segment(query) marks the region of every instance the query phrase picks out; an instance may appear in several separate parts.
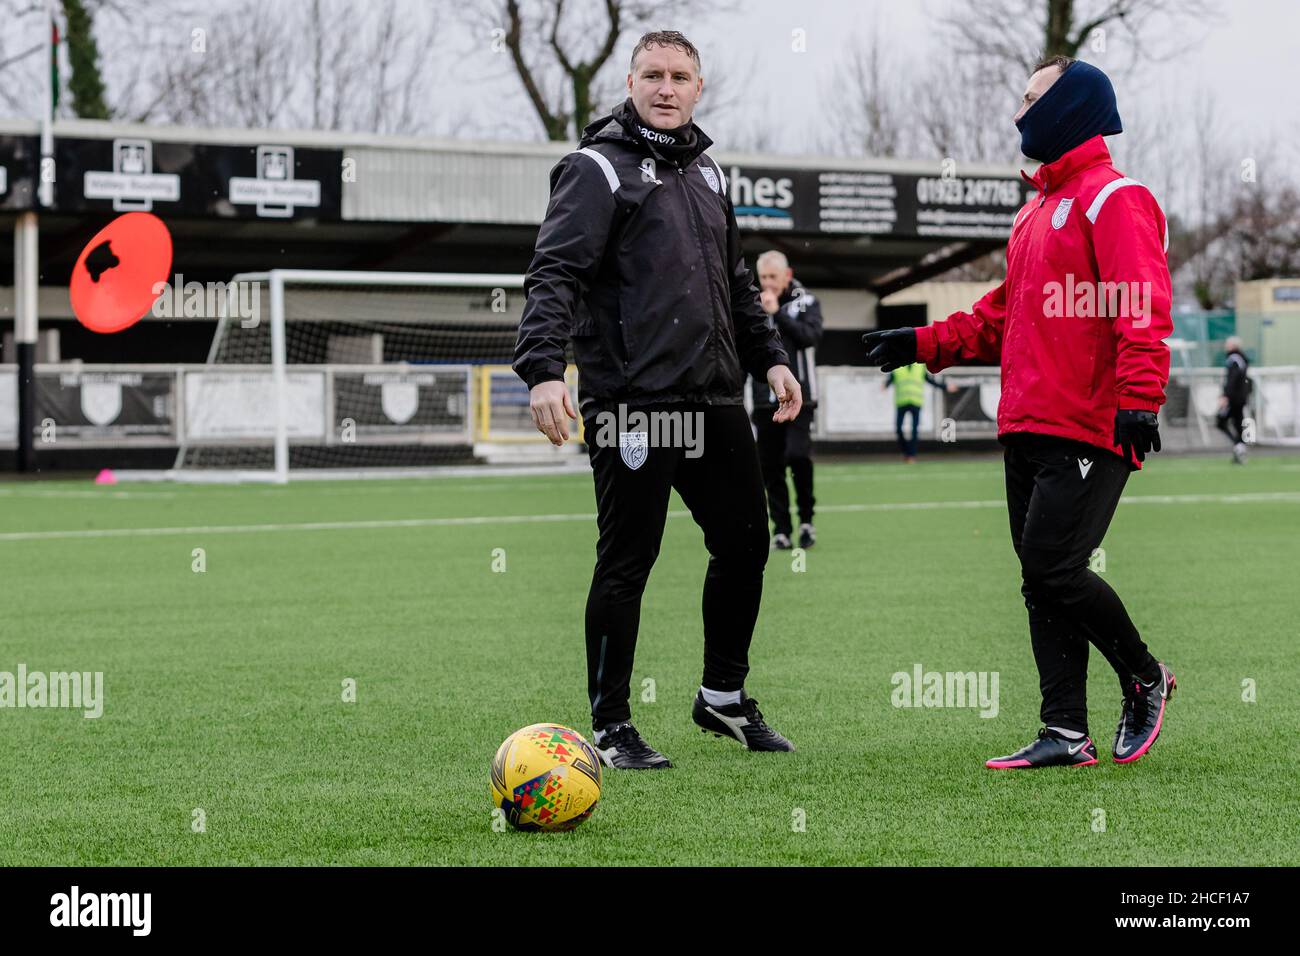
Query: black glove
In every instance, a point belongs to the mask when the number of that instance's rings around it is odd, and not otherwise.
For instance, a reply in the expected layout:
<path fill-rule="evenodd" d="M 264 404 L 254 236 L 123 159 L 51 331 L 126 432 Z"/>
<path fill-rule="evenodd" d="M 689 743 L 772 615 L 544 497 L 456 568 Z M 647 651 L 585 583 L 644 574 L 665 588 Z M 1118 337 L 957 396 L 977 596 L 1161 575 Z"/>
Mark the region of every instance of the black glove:
<path fill-rule="evenodd" d="M 917 350 L 916 333 L 913 327 L 900 328 L 866 333 L 861 339 L 868 348 L 867 364 L 880 366 L 882 371 L 886 372 L 915 363 Z"/>
<path fill-rule="evenodd" d="M 1138 461 L 1144 461 L 1148 452 L 1160 452 L 1161 444 L 1158 429 L 1158 419 L 1156 413 L 1142 410 L 1121 410 L 1117 411 L 1115 420 L 1114 443 L 1120 446 L 1126 462 L 1131 460 L 1131 453 L 1135 454 Z"/>

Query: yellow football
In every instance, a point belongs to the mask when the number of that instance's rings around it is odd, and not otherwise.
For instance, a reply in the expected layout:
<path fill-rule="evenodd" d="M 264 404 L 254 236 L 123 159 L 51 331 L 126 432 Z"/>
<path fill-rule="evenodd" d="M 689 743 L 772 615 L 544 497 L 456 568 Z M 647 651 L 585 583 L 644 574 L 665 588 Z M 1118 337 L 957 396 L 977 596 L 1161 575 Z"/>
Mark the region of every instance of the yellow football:
<path fill-rule="evenodd" d="M 601 763 L 594 749 L 579 733 L 565 726 L 544 723 L 527 726 L 511 734 L 499 747 L 491 766 L 491 787 L 494 806 L 501 809 L 512 826 L 521 830 L 567 830 L 577 826 L 593 812 L 599 799 L 602 779 Z"/>

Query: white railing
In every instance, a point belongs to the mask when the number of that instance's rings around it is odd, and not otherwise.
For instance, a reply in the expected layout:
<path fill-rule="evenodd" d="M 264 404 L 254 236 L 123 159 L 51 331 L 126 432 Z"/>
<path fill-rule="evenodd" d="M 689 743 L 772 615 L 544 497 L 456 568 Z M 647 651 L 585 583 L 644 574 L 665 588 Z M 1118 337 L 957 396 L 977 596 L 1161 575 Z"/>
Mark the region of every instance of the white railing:
<path fill-rule="evenodd" d="M 92 381 L 96 390 L 92 401 L 83 390 L 81 413 L 89 423 L 52 422 L 60 444 L 73 447 L 172 446 L 179 444 L 266 442 L 274 433 L 268 411 L 251 402 L 251 410 L 232 416 L 226 408 L 215 412 L 223 427 L 214 434 L 212 410 L 205 414 L 193 404 L 205 393 L 216 401 L 219 392 L 200 387 L 204 375 L 245 375 L 271 383 L 268 366 L 214 366 L 203 364 L 89 364 L 69 362 L 36 365 L 37 380 L 57 377 L 71 387 Z M 456 425 L 422 429 L 395 424 L 371 435 L 359 434 L 355 442 L 470 443 L 484 438 L 491 420 L 481 406 L 491 395 L 471 365 L 289 365 L 286 372 L 303 387 L 290 394 L 289 440 L 328 444 L 335 441 L 335 381 L 341 376 L 402 372 L 463 376 L 464 416 Z M 883 440 L 894 436 L 895 408 L 892 391 L 881 388 L 886 378 L 875 368 L 843 366 L 818 368 L 821 399 L 815 421 L 814 437 L 823 441 Z M 947 369 L 938 379 L 959 386 L 956 395 L 926 385 L 919 429 L 922 437 L 948 441 L 996 437 L 996 415 L 1001 383 L 997 368 Z M 1224 372 L 1213 367 L 1173 371 L 1161 417 L 1162 440 L 1169 451 L 1215 448 L 1227 442 L 1215 425 Z M 1255 391 L 1247 409 L 1257 445 L 1300 446 L 1300 366 L 1251 368 Z M 143 376 L 155 384 L 150 400 L 161 403 L 153 422 L 138 427 L 116 421 L 121 411 L 121 388 L 132 388 L 113 381 L 126 376 Z M 0 447 L 13 448 L 17 443 L 17 374 L 14 366 L 0 367 Z"/>
<path fill-rule="evenodd" d="M 882 440 L 894 436 L 895 408 L 892 390 L 882 388 L 886 377 L 878 369 L 850 366 L 818 368 L 821 396 L 814 433 L 819 440 Z M 938 377 L 939 381 L 959 386 L 956 395 L 926 385 L 920 421 L 920 435 L 936 440 L 957 441 L 968 438 L 995 438 L 998 400 L 1000 396 L 1000 371 L 991 367 L 949 368 Z M 1173 370 L 1161 414 L 1162 441 L 1170 451 L 1220 447 L 1228 441 L 1215 425 L 1224 374 L 1219 367 Z M 1246 412 L 1253 425 L 1255 442 L 1261 445 L 1300 445 L 1300 366 L 1256 367 L 1248 372 L 1256 387 Z"/>

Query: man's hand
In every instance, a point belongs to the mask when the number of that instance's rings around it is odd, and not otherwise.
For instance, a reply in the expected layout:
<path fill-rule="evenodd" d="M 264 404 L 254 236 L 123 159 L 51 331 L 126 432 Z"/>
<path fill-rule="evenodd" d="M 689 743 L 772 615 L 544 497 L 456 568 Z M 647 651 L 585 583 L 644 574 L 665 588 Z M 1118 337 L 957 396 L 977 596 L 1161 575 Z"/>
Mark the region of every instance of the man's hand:
<path fill-rule="evenodd" d="M 554 380 L 539 383 L 530 390 L 530 410 L 534 424 L 555 446 L 562 446 L 568 437 L 568 423 L 564 418 L 576 419 L 576 413 L 573 408 L 569 389 L 563 381 Z"/>
<path fill-rule="evenodd" d="M 915 363 L 917 348 L 915 329 L 909 327 L 872 332 L 866 334 L 861 338 L 868 350 L 867 364 L 881 367 L 882 372 L 886 372 Z"/>
<path fill-rule="evenodd" d="M 768 290 L 764 290 L 760 292 L 760 299 L 761 305 L 764 310 L 769 316 L 775 314 L 779 308 L 779 300 L 777 294 Z"/>
<path fill-rule="evenodd" d="M 801 389 L 797 379 L 786 365 L 777 365 L 770 368 L 767 373 L 767 381 L 772 392 L 778 399 L 778 407 L 771 420 L 777 423 L 793 421 L 798 415 L 802 406 Z"/>
<path fill-rule="evenodd" d="M 1129 462 L 1134 454 L 1139 462 L 1144 462 L 1147 452 L 1158 452 L 1162 449 L 1158 431 L 1158 419 L 1156 413 L 1142 410 L 1121 410 L 1117 411 L 1115 422 L 1114 444 L 1120 446 L 1123 457 Z"/>

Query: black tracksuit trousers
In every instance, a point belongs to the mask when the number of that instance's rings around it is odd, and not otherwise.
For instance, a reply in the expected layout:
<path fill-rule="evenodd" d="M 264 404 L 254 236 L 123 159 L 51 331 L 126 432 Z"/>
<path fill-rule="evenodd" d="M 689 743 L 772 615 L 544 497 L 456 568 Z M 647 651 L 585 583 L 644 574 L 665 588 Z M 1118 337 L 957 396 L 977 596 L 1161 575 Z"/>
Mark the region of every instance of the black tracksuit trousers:
<path fill-rule="evenodd" d="M 742 405 L 649 405 L 636 410 L 699 415 L 702 426 L 701 454 L 690 458 L 691 448 L 651 446 L 635 469 L 617 447 L 599 444 L 594 411 L 583 421 L 594 475 L 599 530 L 596 561 L 585 617 L 589 696 L 595 729 L 630 719 L 629 695 L 643 590 L 659 552 L 672 489 L 676 490 L 703 533 L 709 557 L 703 588 L 704 686 L 718 691 L 742 690 L 748 670 L 748 651 L 758 614 L 769 547 L 763 486 L 755 444 L 747 413 Z"/>
<path fill-rule="evenodd" d="M 1234 445 L 1243 441 L 1244 427 L 1244 403 L 1238 403 L 1230 402 L 1228 408 L 1219 413 L 1216 417 L 1216 427 L 1227 435 Z"/>
<path fill-rule="evenodd" d="M 794 421 L 786 423 L 772 422 L 775 407 L 759 406 L 753 412 L 759 458 L 766 491 L 773 534 L 792 535 L 791 505 L 786 473 L 788 467 L 794 484 L 796 503 L 800 524 L 812 524 L 814 519 L 813 468 L 811 431 L 814 412 L 805 407 Z"/>
<path fill-rule="evenodd" d="M 1156 663 L 1113 589 L 1089 567 L 1090 556 L 1103 540 L 1130 472 L 1127 464 L 1115 454 L 1084 443 L 1037 435 L 1017 434 L 1003 437 L 1007 496 L 1012 540 L 1022 568 L 1022 591 L 1028 611 L 1032 645 L 1040 677 L 1041 717 L 1044 724 L 1087 733 L 1086 686 L 1089 642 L 1099 649 L 1125 686 L 1135 675 L 1148 682 L 1158 676 Z"/>

